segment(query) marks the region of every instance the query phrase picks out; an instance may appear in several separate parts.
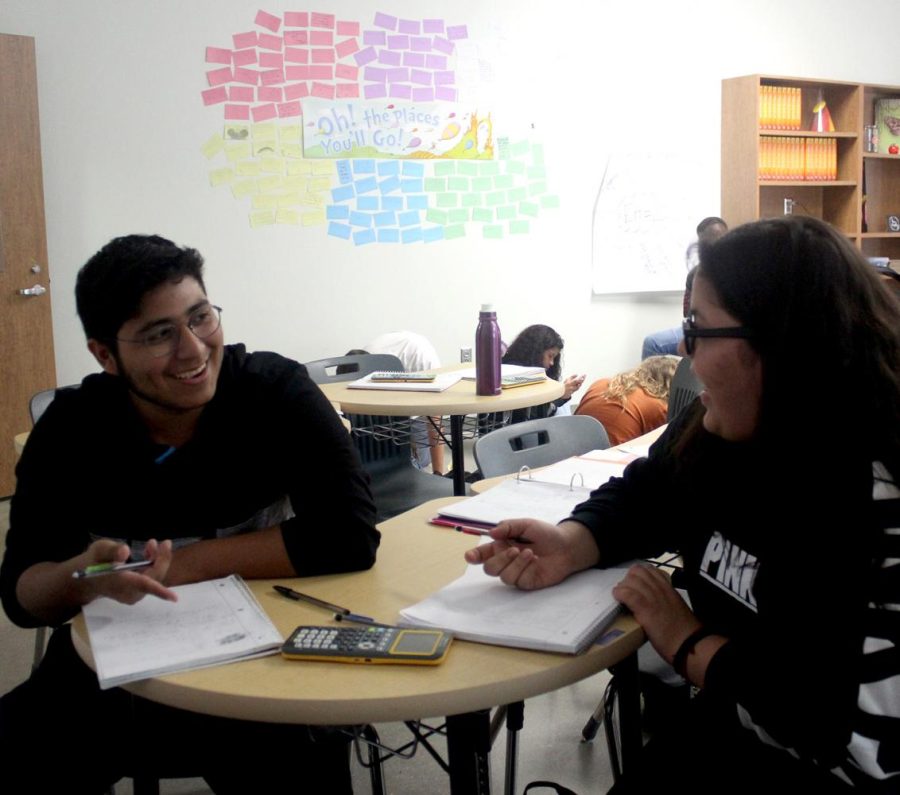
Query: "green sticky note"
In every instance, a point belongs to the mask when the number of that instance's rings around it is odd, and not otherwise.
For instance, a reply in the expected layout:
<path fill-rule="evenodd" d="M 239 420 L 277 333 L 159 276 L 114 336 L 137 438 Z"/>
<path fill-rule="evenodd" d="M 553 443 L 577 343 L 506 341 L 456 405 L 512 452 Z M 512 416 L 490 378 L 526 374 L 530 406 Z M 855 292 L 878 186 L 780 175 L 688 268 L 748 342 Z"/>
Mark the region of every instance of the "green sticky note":
<path fill-rule="evenodd" d="M 437 207 L 456 207 L 459 202 L 459 195 L 455 193 L 439 193 L 437 196 Z"/>
<path fill-rule="evenodd" d="M 494 187 L 497 189 L 508 189 L 513 187 L 513 176 L 508 174 L 503 175 L 498 175 L 494 177 Z"/>
<path fill-rule="evenodd" d="M 458 161 L 456 171 L 458 175 L 471 176 L 478 176 L 478 166 L 477 162 L 468 160 Z"/>
<path fill-rule="evenodd" d="M 542 208 L 558 208 L 560 205 L 559 197 L 555 195 L 545 195 L 540 197 L 540 204 Z"/>
<path fill-rule="evenodd" d="M 477 207 L 472 210 L 472 218 L 473 222 L 490 223 L 494 222 L 494 210 L 487 208 L 483 208 Z"/>
<path fill-rule="evenodd" d="M 497 220 L 510 220 L 515 218 L 517 214 L 515 205 L 506 205 L 497 208 Z"/>
<path fill-rule="evenodd" d="M 446 191 L 446 178 L 429 177 L 424 179 L 424 190 L 427 192 L 442 192 Z"/>
<path fill-rule="evenodd" d="M 537 217 L 539 210 L 538 205 L 532 202 L 523 201 L 519 205 L 519 210 L 523 215 L 527 215 L 533 217 Z"/>
<path fill-rule="evenodd" d="M 545 169 L 543 165 L 539 166 L 533 166 L 528 169 L 527 174 L 530 179 L 538 180 L 542 180 L 546 178 L 546 173 Z"/>
<path fill-rule="evenodd" d="M 493 180 L 489 177 L 476 177 L 471 180 L 471 189 L 477 191 L 488 191 L 493 189 Z"/>
<path fill-rule="evenodd" d="M 449 224 L 458 224 L 467 222 L 469 220 L 470 210 L 467 208 L 458 208 L 454 209 L 450 209 L 447 214 Z"/>
<path fill-rule="evenodd" d="M 480 162 L 479 173 L 483 176 L 488 176 L 492 177 L 500 173 L 499 163 L 492 161 Z"/>
<path fill-rule="evenodd" d="M 528 190 L 530 196 L 538 195 L 547 192 L 546 182 L 541 181 L 539 182 L 535 182 L 530 184 Z"/>
<path fill-rule="evenodd" d="M 527 191 L 525 187 L 517 187 L 507 191 L 508 202 L 516 203 L 527 198 Z"/>
<path fill-rule="evenodd" d="M 543 144 L 534 144 L 532 147 L 532 163 L 537 166 L 544 164 L 544 155 Z"/>
<path fill-rule="evenodd" d="M 483 195 L 479 193 L 471 193 L 462 195 L 462 201 L 461 203 L 463 207 L 477 207 L 483 204 Z"/>
<path fill-rule="evenodd" d="M 447 226 L 444 230 L 444 240 L 451 239 L 460 238 L 465 236 L 465 229 L 462 224 Z"/>
<path fill-rule="evenodd" d="M 529 221 L 525 220 L 513 220 L 509 222 L 509 230 L 511 234 L 524 234 L 529 232 Z"/>
<path fill-rule="evenodd" d="M 447 190 L 469 191 L 469 184 L 470 180 L 466 177 L 455 176 L 447 178 Z"/>
<path fill-rule="evenodd" d="M 497 191 L 487 194 L 486 201 L 487 206 L 497 206 L 505 203 L 506 199 L 504 191 Z"/>
<path fill-rule="evenodd" d="M 441 160 L 435 163 L 434 173 L 437 177 L 452 175 L 456 173 L 456 165 L 454 160 Z"/>
<path fill-rule="evenodd" d="M 498 225 L 486 225 L 482 227 L 483 235 L 484 239 L 501 239 L 503 236 L 503 227 Z"/>
<path fill-rule="evenodd" d="M 445 225 L 447 222 L 447 213 L 446 211 L 434 208 L 429 208 L 426 212 L 426 220 L 429 222 L 440 225 Z"/>
<path fill-rule="evenodd" d="M 509 150 L 511 157 L 520 157 L 527 154 L 531 145 L 527 140 L 517 142 L 511 145 Z"/>
<path fill-rule="evenodd" d="M 526 167 L 524 161 L 512 160 L 506 164 L 506 173 L 511 174 L 524 175 L 526 172 Z"/>

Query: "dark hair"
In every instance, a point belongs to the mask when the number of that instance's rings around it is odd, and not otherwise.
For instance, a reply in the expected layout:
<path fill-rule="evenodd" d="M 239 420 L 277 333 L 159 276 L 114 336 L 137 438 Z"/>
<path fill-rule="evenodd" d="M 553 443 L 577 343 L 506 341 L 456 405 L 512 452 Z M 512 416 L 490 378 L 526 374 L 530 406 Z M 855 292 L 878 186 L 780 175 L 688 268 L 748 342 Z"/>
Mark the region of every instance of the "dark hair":
<path fill-rule="evenodd" d="M 857 249 L 846 238 L 824 222 L 808 217 L 790 217 L 757 222 L 739 227 L 716 242 L 702 247 L 699 274 L 712 286 L 722 307 L 753 332 L 750 342 L 760 356 L 762 368 L 762 393 L 757 438 L 768 443 L 813 442 L 834 438 L 832 427 L 871 460 L 882 460 L 896 479 L 900 468 L 900 305 Z M 852 423 L 846 423 L 848 395 L 853 414 Z M 801 411 L 796 404 L 804 396 Z"/>
<path fill-rule="evenodd" d="M 554 359 L 553 364 L 545 371 L 549 377 L 559 381 L 561 374 L 561 352 L 564 346 L 564 341 L 556 331 L 549 326 L 537 324 L 528 327 L 521 331 L 510 345 L 502 359 L 503 363 L 527 366 L 543 366 L 543 352 L 555 347 L 561 351 Z"/>
<path fill-rule="evenodd" d="M 727 223 L 721 217 L 706 217 L 696 226 L 696 233 L 699 239 L 703 240 L 710 236 L 717 238 L 722 236 L 728 229 Z M 707 233 L 711 228 L 718 226 L 724 227 L 722 232 L 714 231 Z"/>
<path fill-rule="evenodd" d="M 87 261 L 78 273 L 75 290 L 77 310 L 87 338 L 101 341 L 115 348 L 115 337 L 122 325 L 139 312 L 141 301 L 147 293 L 165 282 L 178 282 L 187 277 L 194 278 L 205 292 L 202 274 L 203 258 L 195 249 L 178 246 L 171 241 L 156 235 L 130 235 L 113 239 Z"/>

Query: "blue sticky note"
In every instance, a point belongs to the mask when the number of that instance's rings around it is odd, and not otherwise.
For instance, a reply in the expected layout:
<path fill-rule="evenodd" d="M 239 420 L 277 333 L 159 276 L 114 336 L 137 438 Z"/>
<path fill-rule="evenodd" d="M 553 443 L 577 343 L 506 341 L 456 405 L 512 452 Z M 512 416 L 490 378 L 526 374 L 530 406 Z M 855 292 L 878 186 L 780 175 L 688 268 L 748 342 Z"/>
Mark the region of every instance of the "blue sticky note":
<path fill-rule="evenodd" d="M 381 205 L 383 210 L 398 211 L 404 209 L 404 198 L 401 196 L 383 196 L 381 200 Z"/>
<path fill-rule="evenodd" d="M 377 211 L 379 208 L 379 200 L 377 196 L 361 196 L 357 198 L 357 209 L 363 211 Z"/>
<path fill-rule="evenodd" d="M 326 218 L 329 220 L 345 220 L 349 218 L 350 207 L 346 205 L 329 205 L 326 209 Z"/>
<path fill-rule="evenodd" d="M 353 170 L 355 175 L 364 174 L 375 174 L 375 161 L 372 159 L 356 159 L 352 161 L 353 163 Z"/>
<path fill-rule="evenodd" d="M 400 165 L 399 161 L 393 160 L 380 160 L 377 164 L 377 174 L 380 176 L 394 176 L 399 175 L 400 171 L 399 167 Z"/>
<path fill-rule="evenodd" d="M 367 177 L 356 181 L 355 185 L 357 194 L 373 191 L 377 189 L 377 178 L 373 176 L 371 177 Z"/>
<path fill-rule="evenodd" d="M 337 171 L 340 184 L 344 185 L 352 182 L 352 168 L 349 160 L 340 160 L 336 162 Z"/>
<path fill-rule="evenodd" d="M 428 196 L 423 194 L 418 195 L 411 195 L 406 197 L 406 206 L 410 209 L 428 209 Z"/>
<path fill-rule="evenodd" d="M 354 188 L 352 184 L 331 189 L 332 200 L 337 203 L 354 198 L 355 194 Z"/>
<path fill-rule="evenodd" d="M 374 229 L 365 229 L 353 233 L 353 242 L 357 246 L 375 242 L 376 240 L 376 233 Z"/>
<path fill-rule="evenodd" d="M 402 243 L 406 244 L 407 243 L 418 242 L 422 240 L 422 231 L 420 227 L 410 227 L 412 228 L 401 230 L 401 237 Z"/>
<path fill-rule="evenodd" d="M 424 179 L 401 179 L 401 191 L 404 193 L 421 193 L 424 189 Z"/>
<path fill-rule="evenodd" d="M 395 212 L 391 211 L 377 212 L 373 217 L 374 225 L 377 227 L 391 226 L 395 224 L 397 220 Z"/>
<path fill-rule="evenodd" d="M 344 239 L 349 239 L 352 231 L 350 226 L 332 221 L 328 227 L 328 235 Z"/>
<path fill-rule="evenodd" d="M 409 226 L 419 223 L 419 214 L 417 210 L 411 210 L 409 211 L 399 213 L 398 218 L 398 224 L 400 227 Z"/>
<path fill-rule="evenodd" d="M 415 162 L 406 160 L 408 161 L 403 161 L 402 170 L 403 177 L 424 177 L 424 164 L 420 162 Z"/>
<path fill-rule="evenodd" d="M 444 233 L 443 227 L 439 226 L 426 228 L 423 232 L 423 240 L 427 243 L 438 241 L 443 239 Z"/>
<path fill-rule="evenodd" d="M 401 179 L 397 176 L 390 176 L 378 182 L 378 188 L 382 195 L 400 190 L 401 184 Z"/>
<path fill-rule="evenodd" d="M 351 225 L 356 226 L 370 227 L 372 224 L 372 216 L 367 213 L 355 211 L 350 211 L 349 221 Z"/>
<path fill-rule="evenodd" d="M 377 230 L 377 236 L 378 242 L 393 243 L 399 242 L 400 238 L 400 230 L 396 228 L 382 228 Z"/>

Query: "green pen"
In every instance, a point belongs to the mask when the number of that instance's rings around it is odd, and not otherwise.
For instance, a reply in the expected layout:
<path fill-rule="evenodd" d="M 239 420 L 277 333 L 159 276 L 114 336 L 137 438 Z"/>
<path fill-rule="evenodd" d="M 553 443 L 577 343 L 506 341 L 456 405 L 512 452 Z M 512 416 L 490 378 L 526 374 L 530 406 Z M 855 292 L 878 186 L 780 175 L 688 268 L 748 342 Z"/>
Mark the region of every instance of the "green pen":
<path fill-rule="evenodd" d="M 145 568 L 151 566 L 154 561 L 146 560 L 123 563 L 108 563 L 94 564 L 73 572 L 72 578 L 88 578 L 132 570 Z"/>

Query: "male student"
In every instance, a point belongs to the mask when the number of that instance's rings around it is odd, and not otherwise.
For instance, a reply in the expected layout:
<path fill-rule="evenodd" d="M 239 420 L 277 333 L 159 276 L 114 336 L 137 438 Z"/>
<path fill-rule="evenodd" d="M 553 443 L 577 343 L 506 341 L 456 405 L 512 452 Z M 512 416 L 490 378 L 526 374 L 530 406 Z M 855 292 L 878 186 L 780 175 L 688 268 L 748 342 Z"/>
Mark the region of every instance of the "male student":
<path fill-rule="evenodd" d="M 220 308 L 210 303 L 204 286 L 201 254 L 159 237 L 133 235 L 112 240 L 82 267 L 76 285 L 77 307 L 92 353 L 104 371 L 87 377 L 78 389 L 61 391 L 34 428 L 21 458 L 0 582 L 0 594 L 9 617 L 21 626 L 61 625 L 99 595 L 132 604 L 142 598 L 175 599 L 171 586 L 238 573 L 245 577 L 288 577 L 363 569 L 372 566 L 379 540 L 367 479 L 337 415 L 301 365 L 272 353 L 247 353 L 243 345 L 224 345 Z M 117 689 L 99 691 L 96 677 L 74 653 L 67 626 L 55 631 L 41 666 L 31 678 L 0 700 L 0 738 L 5 774 L 11 778 L 19 763 L 49 791 L 100 791 L 121 776 L 137 773 L 204 776 L 216 792 L 302 791 L 311 773 L 327 772 L 330 792 L 350 792 L 348 745 L 340 734 L 320 728 L 251 723 L 194 714 L 154 704 Z M 73 572 L 91 564 L 128 560 L 129 556 L 153 560 L 151 568 L 85 579 L 73 579 Z"/>

